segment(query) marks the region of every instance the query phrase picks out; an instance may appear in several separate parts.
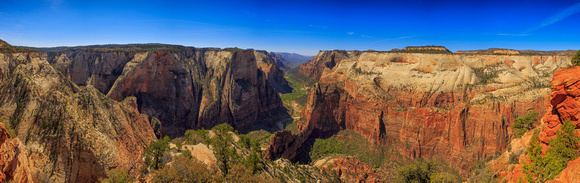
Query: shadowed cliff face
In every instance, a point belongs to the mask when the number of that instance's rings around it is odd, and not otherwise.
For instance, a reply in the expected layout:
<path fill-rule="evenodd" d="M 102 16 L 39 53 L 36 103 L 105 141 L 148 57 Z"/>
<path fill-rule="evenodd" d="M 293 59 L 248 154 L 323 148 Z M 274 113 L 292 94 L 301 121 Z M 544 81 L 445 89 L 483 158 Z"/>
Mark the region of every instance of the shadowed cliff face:
<path fill-rule="evenodd" d="M 476 160 L 492 156 L 506 148 L 512 136 L 510 127 L 514 117 L 525 114 L 530 110 L 545 112 L 549 96 L 549 84 L 552 72 L 563 66 L 569 65 L 571 56 L 530 56 L 439 54 L 329 51 L 320 53 L 309 63 L 303 64 L 300 71 L 313 77 L 320 76 L 319 83 L 313 86 L 307 103 L 302 112 L 298 127 L 300 133 L 292 137 L 282 133 L 276 134 L 271 146 L 264 154 L 269 158 L 283 157 L 297 160 L 295 153 L 285 151 L 302 152 L 302 142 L 317 136 L 332 134 L 339 130 L 350 129 L 355 131 L 374 142 L 390 144 L 398 148 L 401 154 L 414 158 L 440 158 L 461 169 L 462 176 L 467 177 L 472 163 Z M 291 144 L 279 144 L 281 137 L 298 141 Z"/>
<path fill-rule="evenodd" d="M 52 52 L 46 54 L 48 61 L 52 65 L 68 79 L 80 86 L 93 85 L 102 93 L 107 93 L 116 80 L 122 73 L 124 65 L 135 57 L 136 52 Z"/>
<path fill-rule="evenodd" d="M 157 119 L 162 122 L 158 130 L 158 135 L 180 136 L 186 129 L 203 127 L 209 128 L 224 121 L 241 130 L 262 128 L 272 131 L 277 130 L 284 124 L 276 124 L 281 120 L 288 118 L 277 92 L 288 92 L 292 90 L 284 79 L 283 74 L 266 52 L 260 51 L 253 51 L 183 48 L 175 51 L 156 51 L 142 52 L 122 51 L 108 52 L 90 50 L 63 52 L 50 52 L 46 53 L 52 65 L 56 67 L 63 75 L 78 85 L 93 85 L 100 91 L 115 100 L 120 101 L 129 96 L 136 96 L 139 111 Z"/>
<path fill-rule="evenodd" d="M 140 167 L 143 163 L 140 157 L 144 149 L 155 137 L 147 116 L 138 112 L 135 98 L 128 98 L 120 103 L 107 97 L 91 85 L 84 87 L 79 87 L 64 77 L 50 65 L 41 53 L 16 53 L 14 54 L 0 54 L 0 67 L 2 71 L 3 78 L 0 83 L 0 115 L 10 123 L 17 132 L 17 136 L 23 143 L 27 152 L 29 165 L 34 168 L 30 170 L 34 181 L 65 182 L 94 182 L 106 176 L 105 170 L 115 167 L 128 168 L 132 166 Z"/>

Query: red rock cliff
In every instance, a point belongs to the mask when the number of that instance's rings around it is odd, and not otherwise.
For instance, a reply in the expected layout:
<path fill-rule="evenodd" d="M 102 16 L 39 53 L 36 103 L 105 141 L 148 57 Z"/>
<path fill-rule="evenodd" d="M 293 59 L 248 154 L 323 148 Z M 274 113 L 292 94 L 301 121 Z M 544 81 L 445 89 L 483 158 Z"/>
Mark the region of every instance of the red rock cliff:
<path fill-rule="evenodd" d="M 288 92 L 292 90 L 284 78 L 284 74 L 276 65 L 270 56 L 265 51 L 237 50 L 203 49 L 180 47 L 163 51 L 150 51 L 151 49 L 128 48 L 120 47 L 112 51 L 108 48 L 95 48 L 74 47 L 64 51 L 43 53 L 50 63 L 66 77 L 79 86 L 93 85 L 101 92 L 115 100 L 120 101 L 129 96 L 136 96 L 139 111 L 149 115 L 151 121 L 158 119 L 162 123 L 158 130 L 158 135 L 181 136 L 186 129 L 203 127 L 210 128 L 215 124 L 226 122 L 239 129 L 264 128 L 277 131 L 277 122 L 288 118 L 277 92 Z"/>
<path fill-rule="evenodd" d="M 37 181 L 64 182 L 95 182 L 102 178 L 106 177 L 106 170 L 114 168 L 127 168 L 131 166 L 140 167 L 143 163 L 141 156 L 147 146 L 155 137 L 147 116 L 140 113 L 137 109 L 137 102 L 135 98 L 128 98 L 121 102 L 114 101 L 101 93 L 91 85 L 80 87 L 64 77 L 49 64 L 44 56 L 38 53 L 17 53 L 13 54 L 0 54 L 0 65 L 3 73 L 9 73 L 7 77 L 0 81 L 0 115 L 5 119 L 10 119 L 19 139 L 24 139 L 24 148 L 18 146 L 20 150 L 28 150 L 29 165 L 34 168 L 31 172 Z M 15 149 L 1 154 L 7 156 L 11 154 L 17 156 L 20 151 Z"/>
<path fill-rule="evenodd" d="M 549 139 L 556 137 L 556 131 L 560 129 L 563 121 L 569 119 L 572 123 L 576 125 L 576 133 L 580 136 L 580 102 L 578 101 L 580 98 L 580 67 L 571 67 L 573 68 L 561 69 L 555 72 L 551 85 L 552 92 L 550 96 L 550 102 L 548 105 L 548 109 L 543 119 L 545 125 L 543 129 L 540 133 L 540 138 L 542 143 L 547 144 Z M 558 182 L 580 182 L 580 176 L 580 159 L 578 159 L 569 162 L 567 168 L 562 171 L 555 179 Z"/>
<path fill-rule="evenodd" d="M 2 123 L 0 123 L 0 182 L 21 182 L 23 183 L 32 182 L 32 177 L 28 161 L 28 153 L 24 145 L 16 138 L 11 138 L 6 129 Z"/>
<path fill-rule="evenodd" d="M 351 129 L 375 142 L 391 144 L 399 149 L 402 155 L 415 158 L 440 158 L 459 168 L 464 177 L 468 176 L 471 165 L 476 159 L 484 159 L 504 150 L 513 136 L 510 129 L 514 116 L 522 115 L 531 110 L 544 114 L 549 97 L 549 90 L 546 86 L 550 79 L 549 75 L 554 70 L 569 63 L 570 57 L 548 56 L 514 56 L 434 54 L 404 53 L 363 52 L 344 57 L 335 67 L 325 67 L 323 71 L 315 71 L 309 73 L 321 73 L 319 81 L 311 91 L 307 105 L 303 109 L 298 127 L 301 133 L 292 139 L 306 139 L 325 134 L 331 134 L 339 130 Z M 315 59 L 327 63 L 337 63 L 331 62 L 338 52 L 332 51 L 319 54 Z M 276 144 L 273 139 L 271 148 L 284 147 L 288 150 L 300 151 L 300 142 L 287 145 Z M 293 158 L 294 153 L 282 152 L 282 157 Z M 284 137 L 276 133 L 275 139 Z M 308 71 L 311 65 L 303 65 Z M 483 79 L 490 80 L 484 83 Z"/>

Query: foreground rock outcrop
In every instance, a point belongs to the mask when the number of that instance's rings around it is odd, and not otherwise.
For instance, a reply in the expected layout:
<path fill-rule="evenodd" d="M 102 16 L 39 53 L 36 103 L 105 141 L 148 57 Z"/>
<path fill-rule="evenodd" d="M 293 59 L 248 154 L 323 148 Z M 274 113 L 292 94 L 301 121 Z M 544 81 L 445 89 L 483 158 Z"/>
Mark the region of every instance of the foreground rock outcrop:
<path fill-rule="evenodd" d="M 309 147 L 301 144 L 305 141 L 297 141 L 290 144 L 277 144 L 277 138 L 304 139 L 330 135 L 340 130 L 351 129 L 366 137 L 373 142 L 391 144 L 407 157 L 418 158 L 440 158 L 459 168 L 462 176 L 467 178 L 472 163 L 476 160 L 482 160 L 504 150 L 513 136 L 510 127 L 515 116 L 526 114 L 529 110 L 534 110 L 541 114 L 545 112 L 550 93 L 549 84 L 553 71 L 570 64 L 571 55 L 490 55 L 468 54 L 428 54 L 422 53 L 338 51 L 321 51 L 312 61 L 301 66 L 300 72 L 314 78 L 319 77 L 319 83 L 313 86 L 307 103 L 302 112 L 298 127 L 300 133 L 291 138 L 283 133 L 277 133 L 265 155 L 272 153 L 271 158 L 279 156 L 296 160 L 295 154 L 286 151 L 300 152 Z M 285 147 L 285 151 L 279 152 L 279 147 Z"/>
<path fill-rule="evenodd" d="M 13 53 L 11 54 L 0 54 L 0 97 L 0 115 L 5 119 L 9 119 L 16 132 L 18 138 L 24 145 L 10 151 L 12 153 L 27 152 L 28 164 L 31 168 L 30 173 L 35 181 L 64 182 L 95 182 L 102 178 L 106 177 L 106 171 L 113 168 L 139 168 L 143 163 L 141 156 L 149 142 L 156 139 L 147 116 L 140 113 L 137 108 L 137 101 L 134 97 L 118 102 L 107 97 L 91 85 L 79 87 L 53 68 L 42 53 Z"/>
<path fill-rule="evenodd" d="M 548 140 L 556 137 L 556 131 L 560 130 L 564 120 L 569 120 L 576 125 L 576 134 L 580 136 L 580 102 L 577 101 L 580 97 L 580 67 L 574 67 L 570 68 L 564 68 L 555 72 L 551 85 L 552 92 L 548 109 L 543 118 L 544 127 L 540 133 L 540 140 L 547 149 Z M 580 159 L 578 159 L 569 162 L 567 167 L 554 179 L 558 182 L 576 182 L 580 181 Z"/>
<path fill-rule="evenodd" d="M 28 153 L 25 147 L 18 138 L 13 138 L 8 134 L 7 130 L 1 122 L 0 124 L 0 182 L 6 182 L 10 181 L 15 182 L 32 182 L 32 177 L 29 163 L 28 162 Z"/>

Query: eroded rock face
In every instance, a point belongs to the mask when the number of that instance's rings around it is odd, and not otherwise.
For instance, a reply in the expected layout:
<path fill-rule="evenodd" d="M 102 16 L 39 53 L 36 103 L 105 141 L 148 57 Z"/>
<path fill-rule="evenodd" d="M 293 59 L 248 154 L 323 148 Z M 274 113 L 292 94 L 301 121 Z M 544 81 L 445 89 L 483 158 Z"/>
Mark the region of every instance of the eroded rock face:
<path fill-rule="evenodd" d="M 125 67 L 122 78 L 120 76 L 108 94 L 111 98 L 119 101 L 128 96 L 135 96 L 141 112 L 157 118 L 162 122 L 163 134 L 174 136 L 181 136 L 186 129 L 203 127 L 210 128 L 217 124 L 228 123 L 238 129 L 252 128 L 258 125 L 262 125 L 267 129 L 277 129 L 275 123 L 288 116 L 284 110 L 282 101 L 268 78 L 274 78 L 283 77 L 274 64 L 269 62 L 263 53 L 252 51 L 234 51 L 194 49 L 183 52 L 173 52 L 161 51 L 153 52 L 142 62 Z M 261 69 L 269 69 L 268 75 Z"/>
<path fill-rule="evenodd" d="M 289 117 L 284 110 L 283 105 L 276 91 L 283 93 L 292 91 L 285 79 L 283 74 L 266 51 L 240 50 L 200 49 L 173 46 L 171 51 L 150 51 L 140 49 L 138 45 L 134 48 L 127 44 L 126 48 L 117 48 L 124 51 L 108 51 L 98 47 L 80 48 L 70 48 L 64 51 L 43 53 L 51 64 L 67 78 L 80 86 L 92 85 L 100 91 L 115 100 L 120 101 L 127 97 L 136 96 L 139 111 L 150 116 L 150 122 L 158 118 L 162 125 L 156 129 L 158 135 L 181 136 L 186 129 L 206 127 L 211 128 L 216 124 L 227 122 L 238 129 L 251 128 L 265 128 L 271 130 L 278 130 L 276 122 Z"/>
<path fill-rule="evenodd" d="M 356 158 L 350 157 L 346 157 L 342 158 L 335 159 L 329 169 L 334 171 L 340 179 L 345 182 L 366 182 L 373 183 L 384 182 L 378 175 L 373 168 L 363 163 Z"/>
<path fill-rule="evenodd" d="M 84 51 L 82 52 L 65 52 L 47 53 L 46 56 L 49 62 L 50 63 L 67 78 L 79 86 L 93 85 L 102 93 L 107 93 L 113 84 L 122 72 L 125 64 L 135 58 L 135 52 L 88 52 Z"/>
<path fill-rule="evenodd" d="M 24 145 L 16 138 L 11 138 L 6 129 L 2 123 L 0 123 L 0 182 L 32 182 L 32 177 L 28 161 L 28 153 Z"/>
<path fill-rule="evenodd" d="M 352 55 L 358 54 L 358 52 L 351 52 L 336 50 L 329 52 L 321 52 L 310 61 L 302 64 L 300 66 L 299 72 L 307 76 L 317 79 L 319 79 L 323 72 L 327 69 L 331 69 L 339 63 L 343 59 L 348 58 Z"/>
<path fill-rule="evenodd" d="M 548 106 L 548 110 L 544 116 L 543 121 L 546 126 L 540 134 L 540 138 L 543 143 L 547 144 L 549 139 L 556 137 L 556 131 L 560 129 L 564 120 L 569 120 L 577 126 L 576 129 L 580 128 L 580 104 L 576 99 L 580 97 L 580 67 L 572 67 L 574 68 L 563 69 L 556 71 L 552 80 L 551 85 L 552 92 Z"/>
<path fill-rule="evenodd" d="M 415 158 L 437 158 L 445 160 L 460 169 L 462 176 L 467 177 L 473 160 L 489 157 L 506 148 L 512 136 L 510 127 L 515 116 L 523 115 L 532 109 L 541 114 L 546 111 L 550 91 L 548 87 L 552 72 L 561 67 L 569 65 L 571 56 L 551 55 L 547 56 L 479 55 L 400 53 L 378 52 L 349 52 L 331 51 L 319 53 L 312 62 L 302 65 L 301 70 L 314 77 L 321 72 L 319 82 L 311 91 L 307 105 L 303 109 L 298 127 L 300 132 L 295 139 L 307 139 L 327 133 L 331 134 L 339 130 L 350 129 L 355 131 L 374 142 L 392 144 L 404 155 Z M 272 147 L 280 147 L 273 141 Z M 312 66 L 322 66 L 320 70 Z M 299 150 L 305 146 L 289 150 Z M 284 152 L 284 155 L 293 154 Z"/>
<path fill-rule="evenodd" d="M 255 55 L 258 66 L 268 77 L 268 80 L 276 90 L 277 91 L 284 94 L 292 92 L 292 89 L 288 84 L 285 78 L 284 77 L 284 73 L 280 68 L 272 57 L 268 55 L 268 53 L 264 51 L 254 51 L 254 55 Z"/>
<path fill-rule="evenodd" d="M 107 97 L 91 85 L 80 87 L 65 78 L 47 62 L 46 58 L 41 53 L 18 53 L 14 54 L 0 54 L 0 65 L 8 65 L 7 70 L 8 76 L 0 84 L 0 114 L 11 121 L 17 133 L 18 139 L 22 139 L 26 150 L 28 151 L 29 165 L 34 168 L 31 172 L 36 180 L 55 182 L 95 182 L 102 178 L 106 177 L 105 171 L 112 168 L 128 168 L 132 166 L 140 167 L 143 163 L 141 156 L 144 149 L 155 137 L 147 116 L 138 112 L 136 98 L 128 98 L 121 102 L 115 101 Z"/>
<path fill-rule="evenodd" d="M 540 140 L 544 145 L 544 149 L 548 149 L 547 145 L 549 140 L 556 137 L 556 132 L 560 129 L 564 120 L 569 120 L 576 125 L 576 131 L 577 135 L 580 135 L 580 104 L 577 100 L 580 96 L 580 67 L 574 67 L 570 68 L 561 69 L 555 72 L 551 83 L 552 92 L 550 96 L 550 101 L 548 105 L 548 109 L 543 117 L 544 127 L 540 133 Z M 576 182 L 580 181 L 580 174 L 577 173 L 580 171 L 580 160 L 578 159 L 569 162 L 567 167 L 555 178 L 556 182 Z"/>

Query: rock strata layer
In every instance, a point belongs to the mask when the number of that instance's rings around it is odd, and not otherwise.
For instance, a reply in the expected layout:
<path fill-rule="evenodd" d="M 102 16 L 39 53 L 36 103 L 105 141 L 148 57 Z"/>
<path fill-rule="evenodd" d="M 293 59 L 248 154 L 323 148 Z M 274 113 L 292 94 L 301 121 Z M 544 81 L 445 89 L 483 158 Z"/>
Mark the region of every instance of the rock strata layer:
<path fill-rule="evenodd" d="M 271 131 L 278 130 L 278 122 L 290 117 L 285 111 L 278 92 L 285 93 L 293 91 L 284 78 L 284 73 L 276 65 L 273 59 L 264 51 L 231 49 L 227 50 L 215 49 L 200 49 L 188 47 L 179 47 L 164 51 L 148 51 L 120 48 L 112 51 L 101 48 L 75 50 L 71 48 L 65 51 L 49 52 L 44 53 L 50 63 L 63 75 L 77 85 L 82 86 L 92 85 L 100 92 L 117 101 L 121 101 L 130 96 L 135 96 L 137 100 L 137 105 L 140 112 L 149 115 L 151 121 L 159 120 L 161 125 L 155 128 L 158 135 L 181 136 L 186 129 L 206 127 L 210 128 L 217 124 L 226 122 L 239 129 L 249 129 L 264 128 Z"/>
<path fill-rule="evenodd" d="M 550 96 L 550 101 L 548 105 L 548 109 L 543 117 L 544 127 L 540 133 L 540 139 L 546 149 L 547 148 L 548 140 L 556 137 L 556 132 L 558 131 L 565 120 L 569 120 L 576 125 L 576 134 L 580 136 L 580 102 L 577 101 L 580 99 L 580 67 L 574 67 L 570 68 L 564 68 L 555 72 L 551 83 L 552 92 Z M 555 178 L 556 182 L 576 182 L 580 181 L 580 159 L 576 159 L 576 160 L 568 162 L 568 166 Z"/>
<path fill-rule="evenodd" d="M 337 51 L 322 51 L 310 62 L 303 64 L 300 69 L 301 73 L 319 79 L 319 83 L 315 84 L 309 95 L 309 99 L 301 114 L 301 119 L 298 123 L 299 134 L 292 137 L 282 132 L 276 134 L 269 149 L 265 153 L 266 157 L 284 157 L 296 160 L 295 154 L 287 151 L 300 152 L 304 148 L 301 144 L 311 138 L 333 134 L 340 130 L 349 129 L 357 132 L 373 142 L 390 144 L 397 148 L 404 156 L 415 158 L 436 158 L 445 160 L 452 165 L 460 169 L 462 176 L 467 177 L 472 164 L 477 159 L 482 160 L 504 150 L 513 136 L 510 126 L 516 116 L 523 115 L 532 109 L 541 114 L 545 112 L 550 93 L 549 84 L 553 71 L 570 64 L 571 55 L 487 55 L 381 52 Z M 278 138 L 299 139 L 289 144 L 277 144 Z"/>
<path fill-rule="evenodd" d="M 16 156 L 24 155 L 19 152 L 27 152 L 28 165 L 33 168 L 29 171 L 35 182 L 95 182 L 102 178 L 106 177 L 106 171 L 113 168 L 119 168 L 140 167 L 143 163 L 141 156 L 143 151 L 155 137 L 147 116 L 140 113 L 137 108 L 137 101 L 134 97 L 118 102 L 107 97 L 92 85 L 80 87 L 66 78 L 59 72 L 52 67 L 42 53 L 15 53 L 11 54 L 0 54 L 0 71 L 2 75 L 0 82 L 0 113 L 3 119 L 7 119 L 16 132 L 17 139 L 21 139 L 23 145 L 14 142 L 15 148 L 5 155 L 12 153 Z"/>

